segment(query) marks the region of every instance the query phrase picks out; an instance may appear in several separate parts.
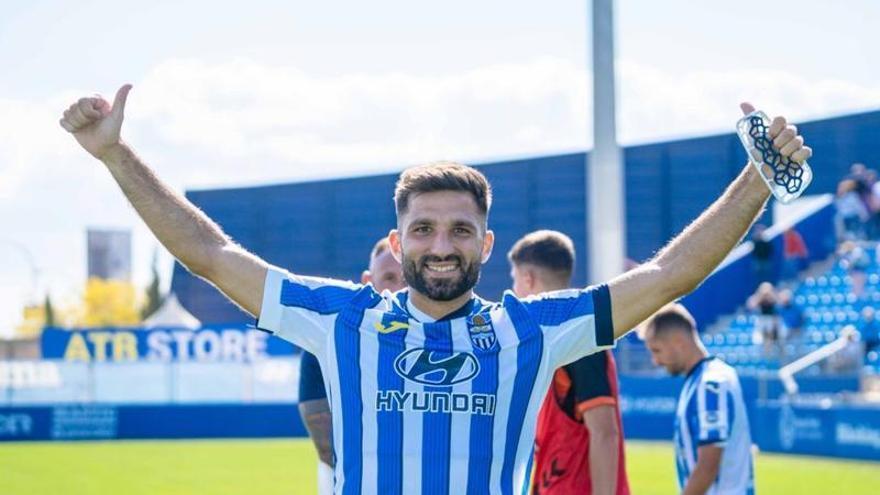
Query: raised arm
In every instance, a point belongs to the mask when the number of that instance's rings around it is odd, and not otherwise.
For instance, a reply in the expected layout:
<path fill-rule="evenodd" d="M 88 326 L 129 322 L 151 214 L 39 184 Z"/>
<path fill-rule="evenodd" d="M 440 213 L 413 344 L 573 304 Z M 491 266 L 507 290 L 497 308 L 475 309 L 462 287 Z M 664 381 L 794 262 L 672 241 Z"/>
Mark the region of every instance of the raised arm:
<path fill-rule="evenodd" d="M 99 96 L 80 99 L 66 110 L 59 124 L 70 132 L 84 149 L 105 164 L 129 201 L 160 242 L 189 270 L 219 288 L 227 297 L 254 316 L 259 315 L 262 301 L 263 287 L 268 264 L 234 243 L 217 224 L 184 197 L 164 184 L 120 137 L 120 131 L 124 116 L 124 108 L 131 85 L 125 85 L 118 90 L 112 108 L 106 100 Z"/>
<path fill-rule="evenodd" d="M 756 170 L 749 163 L 742 172 L 716 201 L 651 260 L 609 282 L 615 338 L 622 336 L 664 305 L 696 289 L 713 271 L 739 242 L 762 211 L 770 193 Z M 782 117 L 776 117 L 769 130 L 775 149 L 801 164 L 811 156 L 811 149 L 803 145 L 803 138 L 797 135 L 797 130 Z M 755 110 L 749 103 L 742 103 L 744 115 Z"/>

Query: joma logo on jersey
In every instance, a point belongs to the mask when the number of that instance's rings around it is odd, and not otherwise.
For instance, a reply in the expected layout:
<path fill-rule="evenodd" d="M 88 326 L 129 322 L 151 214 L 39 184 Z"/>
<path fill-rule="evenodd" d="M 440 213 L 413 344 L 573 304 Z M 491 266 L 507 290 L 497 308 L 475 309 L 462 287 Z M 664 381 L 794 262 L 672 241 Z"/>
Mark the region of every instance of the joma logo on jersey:
<path fill-rule="evenodd" d="M 417 348 L 406 351 L 397 357 L 394 364 L 395 371 L 405 379 L 424 385 L 441 386 L 449 386 L 472 380 L 479 372 L 479 362 L 472 354 L 461 352 L 449 354 Z"/>
<path fill-rule="evenodd" d="M 392 333 L 399 330 L 405 330 L 409 328 L 408 322 L 398 321 L 391 321 L 386 325 L 380 322 L 376 322 L 374 326 L 377 332 L 383 334 Z"/>
<path fill-rule="evenodd" d="M 477 314 L 467 320 L 467 327 L 472 344 L 478 349 L 484 351 L 488 351 L 495 345 L 496 339 L 495 332 L 491 320 L 487 315 Z"/>

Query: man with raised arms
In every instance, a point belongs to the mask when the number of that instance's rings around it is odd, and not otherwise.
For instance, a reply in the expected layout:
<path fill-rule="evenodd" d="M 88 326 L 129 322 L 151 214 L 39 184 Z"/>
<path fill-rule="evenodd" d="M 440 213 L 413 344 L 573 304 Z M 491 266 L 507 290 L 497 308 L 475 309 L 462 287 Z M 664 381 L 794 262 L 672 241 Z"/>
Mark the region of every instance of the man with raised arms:
<path fill-rule="evenodd" d="M 520 300 L 509 292 L 498 304 L 481 299 L 473 293 L 482 265 L 491 256 L 495 234 L 487 227 L 492 192 L 484 176 L 474 168 L 444 161 L 407 169 L 401 174 L 394 193 L 398 226 L 389 233 L 391 251 L 402 264 L 408 288 L 391 296 L 359 284 L 297 275 L 273 266 L 233 242 L 220 227 L 186 199 L 163 184 L 120 135 L 129 84 L 118 91 L 113 104 L 100 97 L 85 97 L 72 104 L 59 122 L 85 150 L 103 162 L 139 215 L 162 243 L 186 268 L 208 281 L 257 319 L 260 327 L 315 354 L 326 376 L 332 412 L 336 494 L 518 494 L 525 482 L 534 439 L 536 416 L 555 370 L 582 357 L 612 347 L 615 341 L 664 305 L 694 290 L 737 244 L 766 203 L 770 192 L 753 166 L 746 166 L 721 197 L 651 260 L 601 285 Z M 792 126 L 779 116 L 769 129 L 777 151 L 802 164 L 812 153 Z M 754 109 L 743 103 L 745 114 Z"/>

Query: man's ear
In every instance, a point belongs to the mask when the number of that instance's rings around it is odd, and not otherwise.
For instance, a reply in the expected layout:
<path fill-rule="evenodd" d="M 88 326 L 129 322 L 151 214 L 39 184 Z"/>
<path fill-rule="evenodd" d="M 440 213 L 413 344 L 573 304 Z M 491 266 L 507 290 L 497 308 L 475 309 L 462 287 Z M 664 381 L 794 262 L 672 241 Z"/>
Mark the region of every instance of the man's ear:
<path fill-rule="evenodd" d="M 523 275 L 525 284 L 528 289 L 533 292 L 536 292 L 537 276 L 534 268 L 530 266 L 526 266 L 523 270 Z"/>
<path fill-rule="evenodd" d="M 397 262 L 402 264 L 402 247 L 400 235 L 399 231 L 397 229 L 393 229 L 389 232 L 388 237 L 389 243 L 392 255 L 397 261 Z"/>
<path fill-rule="evenodd" d="M 365 285 L 371 282 L 372 280 L 371 272 L 368 270 L 364 270 L 362 273 L 361 278 L 361 282 L 364 286 Z"/>
<path fill-rule="evenodd" d="M 488 261 L 492 253 L 494 246 L 495 238 L 493 230 L 487 230 L 483 241 L 481 261 L 484 265 Z"/>

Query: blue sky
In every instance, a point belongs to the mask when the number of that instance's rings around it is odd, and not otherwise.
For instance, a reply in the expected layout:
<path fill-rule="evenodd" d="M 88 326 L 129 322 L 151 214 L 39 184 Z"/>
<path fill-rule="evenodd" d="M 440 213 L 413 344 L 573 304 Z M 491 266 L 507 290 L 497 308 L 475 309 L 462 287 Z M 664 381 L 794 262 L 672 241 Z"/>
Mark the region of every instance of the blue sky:
<path fill-rule="evenodd" d="M 441 158 L 475 161 L 586 149 L 590 146 L 589 4 L 583 0 L 410 2 L 401 0 L 353 1 L 154 2 L 14 0 L 4 2 L 0 33 L 0 167 L 0 336 L 16 322 L 21 305 L 50 291 L 58 304 L 76 297 L 85 276 L 85 230 L 88 226 L 133 228 L 136 284 L 145 284 L 155 241 L 132 213 L 102 166 L 82 152 L 55 123 L 62 110 L 78 96 L 99 92 L 110 95 L 125 81 L 134 84 L 123 134 L 173 187 L 183 189 L 245 185 L 397 170 L 411 163 Z M 880 108 L 880 69 L 870 50 L 880 45 L 880 36 L 869 22 L 880 17 L 880 2 L 855 0 L 840 4 L 786 0 L 722 2 L 620 0 L 616 6 L 619 137 L 626 144 L 733 130 L 740 99 L 749 99 L 766 111 L 800 120 Z M 5 239 L 23 244 L 40 270 L 33 290 L 25 257 Z M 169 257 L 163 254 L 163 276 L 168 277 Z"/>

